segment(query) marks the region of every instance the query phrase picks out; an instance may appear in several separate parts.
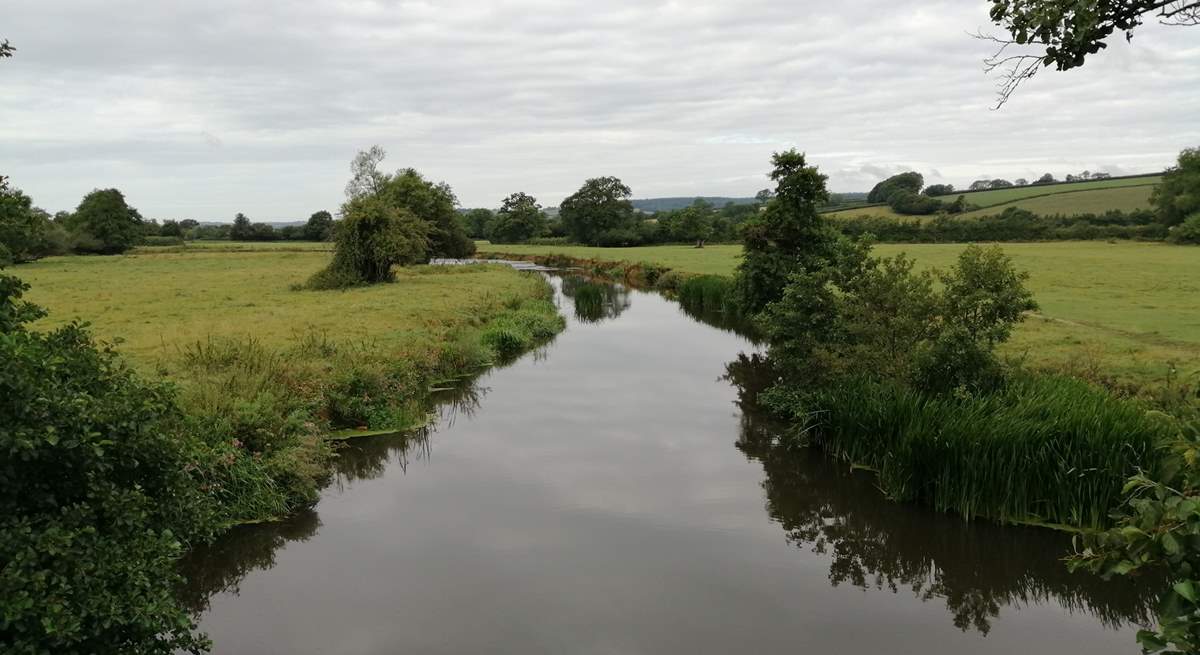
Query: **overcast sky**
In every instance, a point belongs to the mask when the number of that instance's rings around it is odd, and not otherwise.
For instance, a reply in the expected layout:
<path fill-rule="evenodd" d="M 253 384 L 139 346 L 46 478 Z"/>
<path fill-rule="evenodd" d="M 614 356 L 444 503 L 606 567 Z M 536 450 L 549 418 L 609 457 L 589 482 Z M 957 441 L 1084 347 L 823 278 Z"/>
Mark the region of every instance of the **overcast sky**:
<path fill-rule="evenodd" d="M 339 206 L 353 153 L 376 143 L 388 150 L 387 168 L 411 166 L 453 186 L 463 206 L 497 206 L 508 192 L 525 191 L 552 207 L 590 176 L 617 175 L 633 188 L 635 196 L 750 195 L 765 186 L 771 152 L 796 146 L 826 173 L 834 191 L 864 190 L 889 173 L 915 168 L 933 181 L 964 186 L 974 179 L 1104 170 L 1115 174 L 1161 170 L 1183 147 L 1200 145 L 1200 28 L 1146 26 L 1127 44 L 1120 37 L 1079 71 L 1043 73 L 1023 87 L 1003 110 L 991 111 L 997 79 L 981 72 L 988 45 L 966 35 L 988 25 L 986 0 L 822 2 L 799 0 L 553 2 L 542 0 L 501 2 L 171 1 L 9 0 L 0 15 L 0 34 L 20 50 L 0 65 L 0 169 L 47 210 L 71 209 L 92 188 L 119 187 L 146 217 L 227 220 L 241 210 L 256 220 L 290 220 Z"/>

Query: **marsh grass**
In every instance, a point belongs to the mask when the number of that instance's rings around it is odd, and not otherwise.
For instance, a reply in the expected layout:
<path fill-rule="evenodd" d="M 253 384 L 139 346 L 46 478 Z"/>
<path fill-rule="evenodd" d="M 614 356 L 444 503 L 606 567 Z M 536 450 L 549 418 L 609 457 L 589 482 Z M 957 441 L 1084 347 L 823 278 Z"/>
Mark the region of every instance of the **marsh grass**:
<path fill-rule="evenodd" d="M 1162 464 L 1162 446 L 1173 432 L 1170 417 L 1145 410 L 1138 402 L 1119 399 L 1079 380 L 1053 376 L 1019 375 L 1002 390 L 986 395 L 928 395 L 898 385 L 857 379 L 814 391 L 774 389 L 763 398 L 770 406 L 796 420 L 792 440 L 811 441 L 838 458 L 877 471 L 880 487 L 893 499 L 921 503 L 970 518 L 985 517 L 1007 522 L 1028 522 L 1088 528 L 1106 527 L 1111 510 L 1119 504 L 1123 483 L 1140 469 L 1154 475 Z"/>

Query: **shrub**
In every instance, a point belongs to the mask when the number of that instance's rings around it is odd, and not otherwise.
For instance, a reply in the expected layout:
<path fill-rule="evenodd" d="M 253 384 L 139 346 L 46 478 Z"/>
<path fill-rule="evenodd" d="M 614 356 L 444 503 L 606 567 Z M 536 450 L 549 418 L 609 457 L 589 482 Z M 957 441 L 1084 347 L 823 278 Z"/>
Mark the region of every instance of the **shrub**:
<path fill-rule="evenodd" d="M 389 281 L 393 279 L 392 265 L 418 263 L 426 258 L 427 226 L 406 210 L 397 209 L 373 197 L 348 202 L 345 218 L 337 225 L 334 257 L 330 265 L 310 278 L 306 286 L 311 289 L 333 289 Z"/>
<path fill-rule="evenodd" d="M 198 651 L 204 642 L 193 633 L 193 623 L 172 595 L 179 578 L 173 566 L 185 543 L 204 537 L 215 528 L 217 510 L 189 472 L 197 469 L 196 454 L 177 433 L 180 415 L 169 388 L 142 382 L 108 350 L 97 346 L 83 326 L 73 324 L 48 333 L 28 331 L 22 325 L 42 313 L 19 298 L 27 286 L 8 276 L 0 276 L 0 395 L 0 488 L 0 619 L 0 634 L 10 653 L 172 653 L 179 650 Z"/>
<path fill-rule="evenodd" d="M 1175 243 L 1186 244 L 1200 244 L 1200 212 L 1196 212 L 1184 220 L 1180 225 L 1176 226 L 1170 230 L 1170 240 Z"/>

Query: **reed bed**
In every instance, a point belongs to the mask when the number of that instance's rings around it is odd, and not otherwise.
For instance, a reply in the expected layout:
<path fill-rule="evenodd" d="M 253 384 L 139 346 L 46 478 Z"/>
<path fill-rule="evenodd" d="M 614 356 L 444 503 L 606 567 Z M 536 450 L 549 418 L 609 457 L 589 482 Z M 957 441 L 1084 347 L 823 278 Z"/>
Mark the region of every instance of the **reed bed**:
<path fill-rule="evenodd" d="M 896 500 L 916 502 L 971 518 L 986 517 L 1005 522 L 1027 522 L 1100 529 L 1110 524 L 1110 512 L 1119 504 L 1124 481 L 1139 470 L 1155 475 L 1162 465 L 1162 446 L 1172 435 L 1171 419 L 1077 380 L 1055 376 L 1022 375 L 994 394 L 961 396 L 924 394 L 898 385 L 858 379 L 811 391 L 777 389 L 767 394 L 766 402 L 796 420 L 793 437 L 812 441 L 837 458 L 876 470 L 881 488 Z"/>

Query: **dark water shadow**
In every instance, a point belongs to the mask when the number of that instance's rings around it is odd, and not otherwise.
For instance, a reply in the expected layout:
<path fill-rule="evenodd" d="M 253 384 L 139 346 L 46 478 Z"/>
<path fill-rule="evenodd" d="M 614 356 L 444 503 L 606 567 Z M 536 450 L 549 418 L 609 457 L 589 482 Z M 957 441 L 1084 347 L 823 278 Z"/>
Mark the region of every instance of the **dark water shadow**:
<path fill-rule="evenodd" d="M 629 289 L 622 285 L 594 280 L 578 275 L 561 275 L 561 293 L 572 301 L 574 315 L 581 323 L 596 323 L 617 318 L 632 305 Z"/>
<path fill-rule="evenodd" d="M 984 521 L 967 521 L 919 507 L 884 501 L 871 473 L 833 462 L 816 448 L 788 447 L 779 438 L 785 427 L 771 420 L 755 403 L 756 396 L 777 378 L 763 358 L 743 355 L 727 365 L 727 377 L 738 389 L 742 420 L 736 448 L 763 467 L 767 516 L 780 525 L 790 544 L 831 558 L 829 581 L 834 586 L 849 585 L 866 590 L 910 593 L 925 602 L 943 602 L 956 628 L 987 634 L 1003 609 L 1055 602 L 1071 612 L 1092 615 L 1109 628 L 1150 625 L 1162 581 L 1123 579 L 1106 581 L 1085 572 L 1071 573 L 1062 559 L 1071 549 L 1068 535 L 1043 528 L 1003 526 Z"/>

